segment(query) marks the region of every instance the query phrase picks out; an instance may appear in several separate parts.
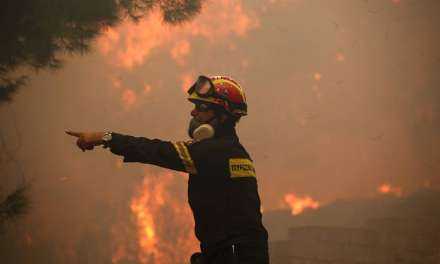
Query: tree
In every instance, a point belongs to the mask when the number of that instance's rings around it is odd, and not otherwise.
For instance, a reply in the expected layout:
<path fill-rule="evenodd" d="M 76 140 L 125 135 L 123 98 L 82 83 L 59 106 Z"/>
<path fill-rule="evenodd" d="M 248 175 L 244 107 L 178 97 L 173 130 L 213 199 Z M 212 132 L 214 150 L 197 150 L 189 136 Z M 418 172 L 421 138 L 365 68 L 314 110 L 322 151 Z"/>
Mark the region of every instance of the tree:
<path fill-rule="evenodd" d="M 61 68 L 60 55 L 64 53 L 74 53 L 85 54 L 90 48 L 90 43 L 104 29 L 115 25 L 125 19 L 132 19 L 136 21 L 147 15 L 152 10 L 156 8 L 162 12 L 164 23 L 178 24 L 191 19 L 200 11 L 202 0 L 95 0 L 91 1 L 85 0 L 27 0 L 23 1 L 5 0 L 0 5 L 0 28 L 1 32 L 0 47 L 0 103 L 10 101 L 14 93 L 28 81 L 28 76 L 16 72 L 22 69 L 29 68 L 36 70 Z"/>
<path fill-rule="evenodd" d="M 61 68 L 60 54 L 85 54 L 90 48 L 90 42 L 106 28 L 114 26 L 125 19 L 130 19 L 137 21 L 156 8 L 162 12 L 164 22 L 170 24 L 178 24 L 189 20 L 200 12 L 202 0 L 54 0 L 27 0 L 23 1 L 4 0 L 0 5 L 0 104 L 12 101 L 13 94 L 27 83 L 30 78 L 25 74 L 18 74 L 21 70 L 29 68 L 36 71 Z M 30 201 L 28 195 L 28 185 L 23 184 L 4 198 L 0 197 L 0 232 L 6 222 L 26 213 L 30 207 Z"/>
<path fill-rule="evenodd" d="M 30 202 L 29 198 L 27 194 L 28 189 L 28 185 L 22 185 L 6 197 L 0 204 L 0 232 L 1 232 L 6 221 L 15 219 L 20 216 L 26 213 L 30 207 Z"/>

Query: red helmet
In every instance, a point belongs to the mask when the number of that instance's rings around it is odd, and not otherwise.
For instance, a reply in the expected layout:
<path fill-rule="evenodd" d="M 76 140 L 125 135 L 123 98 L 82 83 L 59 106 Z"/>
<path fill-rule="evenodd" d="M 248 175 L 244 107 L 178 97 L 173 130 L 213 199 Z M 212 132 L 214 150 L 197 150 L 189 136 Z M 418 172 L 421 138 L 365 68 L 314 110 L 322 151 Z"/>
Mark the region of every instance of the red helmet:
<path fill-rule="evenodd" d="M 188 99 L 192 102 L 202 101 L 218 105 L 222 107 L 227 112 L 236 117 L 239 117 L 247 115 L 247 107 L 246 98 L 243 90 L 239 84 L 230 77 L 222 76 L 214 76 L 210 77 L 200 76 L 188 91 L 189 96 Z"/>

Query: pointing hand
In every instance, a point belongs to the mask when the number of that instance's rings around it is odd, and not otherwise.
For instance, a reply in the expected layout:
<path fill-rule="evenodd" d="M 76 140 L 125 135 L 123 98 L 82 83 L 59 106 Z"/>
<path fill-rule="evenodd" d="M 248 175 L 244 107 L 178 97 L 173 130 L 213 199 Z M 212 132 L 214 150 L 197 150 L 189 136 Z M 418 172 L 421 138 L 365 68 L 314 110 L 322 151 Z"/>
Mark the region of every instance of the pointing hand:
<path fill-rule="evenodd" d="M 77 142 L 76 143 L 79 148 L 84 151 L 87 150 L 93 150 L 94 146 L 97 146 L 103 144 L 102 136 L 103 137 L 105 133 L 106 132 L 76 132 L 68 130 L 65 130 L 66 134 L 73 136 L 77 138 Z"/>

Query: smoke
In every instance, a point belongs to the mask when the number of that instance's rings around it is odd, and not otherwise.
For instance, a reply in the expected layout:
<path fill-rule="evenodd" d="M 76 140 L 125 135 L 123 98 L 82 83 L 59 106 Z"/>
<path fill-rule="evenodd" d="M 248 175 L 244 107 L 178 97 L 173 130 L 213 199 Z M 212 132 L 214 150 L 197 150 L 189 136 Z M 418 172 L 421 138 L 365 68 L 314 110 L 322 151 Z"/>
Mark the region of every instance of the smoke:
<path fill-rule="evenodd" d="M 164 170 L 141 164 L 122 164 L 121 159 L 102 149 L 84 153 L 62 132 L 66 129 L 90 131 L 107 130 L 133 135 L 170 140 L 187 140 L 186 129 L 192 105 L 186 101 L 185 89 L 200 74 L 225 74 L 233 77 L 245 88 L 250 113 L 237 124 L 241 142 L 249 151 L 255 163 L 264 212 L 286 207 L 285 196 L 292 193 L 301 198 L 308 196 L 321 207 L 335 200 L 379 196 L 378 187 L 385 183 L 409 195 L 423 187 L 440 188 L 440 92 L 437 88 L 440 83 L 440 37 L 438 31 L 440 5 L 438 1 L 274 1 L 262 2 L 226 0 L 204 4 L 200 16 L 188 23 L 171 29 L 160 24 L 154 15 L 136 24 L 124 23 L 108 31 L 96 43 L 95 52 L 82 57 L 65 56 L 66 66 L 58 73 L 42 72 L 34 77 L 28 88 L 18 92 L 13 103 L 0 108 L 1 133 L 7 138 L 7 146 L 14 150 L 19 138 L 15 136 L 15 126 L 20 133 L 21 147 L 14 154 L 33 183 L 31 191 L 32 211 L 8 231 L 0 248 L 6 262 L 47 263 L 49 259 L 57 263 L 121 263 L 125 261 L 155 263 L 160 260 L 150 260 L 151 252 L 142 248 L 139 239 L 160 235 L 159 241 L 170 241 L 177 229 L 185 233 L 184 238 L 192 228 L 185 195 L 186 179 L 177 175 L 172 177 Z M 175 198 L 179 197 L 183 218 L 162 217 L 153 231 L 142 226 L 138 210 L 133 210 L 132 203 L 138 200 L 140 208 L 153 210 L 155 205 L 141 199 L 142 193 L 162 184 L 167 195 L 180 194 L 170 200 L 166 199 L 158 210 L 149 212 L 152 218 L 167 214 L 176 215 Z M 2 166 L 2 175 L 13 175 L 16 166 Z M 175 258 L 189 257 L 193 244 L 182 255 Z M 170 258 L 170 250 L 159 247 L 161 255 L 168 251 L 166 258 Z M 173 245 L 180 245 L 176 237 Z M 3 181 L 14 182 L 13 177 Z"/>

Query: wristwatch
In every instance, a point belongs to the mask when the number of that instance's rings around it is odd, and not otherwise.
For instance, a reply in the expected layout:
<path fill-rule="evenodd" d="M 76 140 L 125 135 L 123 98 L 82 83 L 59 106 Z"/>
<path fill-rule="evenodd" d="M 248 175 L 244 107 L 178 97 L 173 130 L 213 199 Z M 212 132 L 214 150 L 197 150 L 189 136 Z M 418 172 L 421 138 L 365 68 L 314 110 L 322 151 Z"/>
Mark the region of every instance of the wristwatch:
<path fill-rule="evenodd" d="M 105 132 L 103 136 L 102 135 L 103 147 L 106 148 L 107 148 L 110 141 L 111 141 L 112 137 L 112 132 Z"/>

